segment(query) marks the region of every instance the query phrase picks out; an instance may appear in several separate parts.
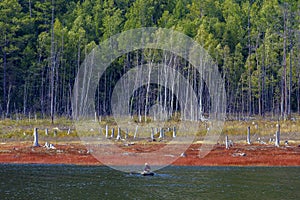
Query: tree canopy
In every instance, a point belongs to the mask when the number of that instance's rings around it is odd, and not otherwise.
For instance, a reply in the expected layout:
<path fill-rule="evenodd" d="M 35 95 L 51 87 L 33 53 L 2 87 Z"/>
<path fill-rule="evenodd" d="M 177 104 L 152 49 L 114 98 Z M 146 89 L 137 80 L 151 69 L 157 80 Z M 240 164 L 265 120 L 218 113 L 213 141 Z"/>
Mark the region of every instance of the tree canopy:
<path fill-rule="evenodd" d="M 206 49 L 216 62 L 225 81 L 227 94 L 227 111 L 230 116 L 245 116 L 270 114 L 287 118 L 293 113 L 300 113 L 300 1 L 284 0 L 201 0 L 59 0 L 1 0 L 0 6 L 0 114 L 2 118 L 11 117 L 17 114 L 28 115 L 33 112 L 45 117 L 55 114 L 59 116 L 71 116 L 71 99 L 74 82 L 78 68 L 90 50 L 103 41 L 116 34 L 126 30 L 143 27 L 162 27 L 177 30 L 191 37 Z M 97 91 L 97 111 L 99 115 L 110 115 L 109 102 L 110 92 L 118 78 L 137 62 L 146 62 L 142 52 L 134 52 L 119 58 L 100 80 L 104 86 Z M 186 62 L 178 61 L 179 71 L 193 77 Z"/>

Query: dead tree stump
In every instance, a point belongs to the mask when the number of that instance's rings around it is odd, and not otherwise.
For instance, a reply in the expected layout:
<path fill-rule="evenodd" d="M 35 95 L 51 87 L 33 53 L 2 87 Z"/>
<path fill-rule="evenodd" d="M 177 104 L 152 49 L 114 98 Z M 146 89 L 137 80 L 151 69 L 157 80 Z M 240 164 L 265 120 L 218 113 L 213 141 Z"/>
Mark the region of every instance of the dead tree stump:
<path fill-rule="evenodd" d="M 229 145 L 228 136 L 226 134 L 225 139 L 225 143 L 226 149 L 229 149 Z"/>
<path fill-rule="evenodd" d="M 107 139 L 108 137 L 109 132 L 108 134 L 109 131 L 109 128 L 107 124 L 106 127 L 106 132 L 105 133 Z"/>
<path fill-rule="evenodd" d="M 247 129 L 247 144 L 251 144 L 250 135 L 250 125 Z"/>
<path fill-rule="evenodd" d="M 173 127 L 173 138 L 177 137 L 176 136 L 176 127 Z"/>
<path fill-rule="evenodd" d="M 120 140 L 121 138 L 121 128 L 119 126 L 118 129 L 117 138 L 115 139 Z"/>
<path fill-rule="evenodd" d="M 38 128 L 34 128 L 34 134 L 33 132 L 34 138 L 33 146 L 35 147 L 40 146 L 38 142 Z"/>
<path fill-rule="evenodd" d="M 277 128 L 278 128 L 275 135 L 276 139 L 275 140 L 275 146 L 278 147 L 280 146 L 280 124 L 277 124 Z"/>

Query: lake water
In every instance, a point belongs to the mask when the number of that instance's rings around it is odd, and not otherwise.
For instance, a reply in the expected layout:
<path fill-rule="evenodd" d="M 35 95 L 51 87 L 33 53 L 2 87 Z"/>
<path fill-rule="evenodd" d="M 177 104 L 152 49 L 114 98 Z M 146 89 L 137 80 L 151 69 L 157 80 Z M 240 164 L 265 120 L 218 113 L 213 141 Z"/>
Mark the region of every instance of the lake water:
<path fill-rule="evenodd" d="M 241 199 L 300 199 L 300 167 L 181 167 L 171 166 L 158 171 L 153 177 L 143 177 L 139 175 L 129 174 L 117 171 L 104 166 L 84 166 L 62 165 L 26 165 L 0 164 L 0 199 L 105 199 L 185 199 L 232 199 L 236 200 Z"/>

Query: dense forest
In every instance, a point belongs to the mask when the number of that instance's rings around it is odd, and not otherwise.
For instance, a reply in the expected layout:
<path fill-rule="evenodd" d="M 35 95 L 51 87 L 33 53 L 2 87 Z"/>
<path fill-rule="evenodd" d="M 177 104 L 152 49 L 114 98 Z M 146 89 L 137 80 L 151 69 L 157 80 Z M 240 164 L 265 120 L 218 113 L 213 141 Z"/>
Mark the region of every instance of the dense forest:
<path fill-rule="evenodd" d="M 72 112 L 71 100 L 75 77 L 81 64 L 88 53 L 103 41 L 116 34 L 126 30 L 143 27 L 159 27 L 177 30 L 191 37 L 206 49 L 217 64 L 220 72 L 224 78 L 227 95 L 227 109 L 228 115 L 240 118 L 251 116 L 265 116 L 269 115 L 287 118 L 293 113 L 300 113 L 300 2 L 295 0 L 119 0 L 0 0 L 0 114 L 2 118 L 36 115 L 40 117 L 71 116 Z M 110 115 L 110 95 L 108 95 L 118 78 L 132 66 L 136 65 L 136 59 L 144 52 L 132 52 L 116 60 L 101 79 L 102 83 L 95 97 L 97 112 L 101 116 Z M 192 77 L 188 63 L 179 60 L 177 66 L 182 73 Z M 147 88 L 141 88 L 137 96 L 141 96 Z M 172 101 L 170 96 L 164 101 Z M 203 107 L 207 106 L 204 101 Z"/>

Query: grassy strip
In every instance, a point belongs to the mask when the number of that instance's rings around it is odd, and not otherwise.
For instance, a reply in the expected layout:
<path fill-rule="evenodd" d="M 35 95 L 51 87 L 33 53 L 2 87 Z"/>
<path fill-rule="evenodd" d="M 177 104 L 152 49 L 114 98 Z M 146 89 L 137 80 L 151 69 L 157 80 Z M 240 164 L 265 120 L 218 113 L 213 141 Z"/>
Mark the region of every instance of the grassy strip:
<path fill-rule="evenodd" d="M 38 127 L 40 135 L 46 137 L 45 130 L 47 127 L 48 131 L 48 137 L 64 138 L 67 137 L 78 137 L 73 121 L 66 118 L 57 118 L 54 124 L 51 124 L 51 119 L 39 119 L 35 120 L 31 119 L 13 120 L 8 119 L 0 120 L 0 140 L 10 139 L 31 140 L 34 127 Z M 300 120 L 273 121 L 262 119 L 256 119 L 258 120 L 244 121 L 226 121 L 223 128 L 222 135 L 237 136 L 245 136 L 247 133 L 247 127 L 250 127 L 252 136 L 258 137 L 260 136 L 273 137 L 277 129 L 277 124 L 280 123 L 281 133 L 292 139 L 299 140 L 300 138 Z M 98 135 L 100 131 L 105 135 L 105 125 L 109 124 L 109 134 L 111 134 L 111 129 L 115 128 L 115 137 L 117 134 L 118 125 L 110 116 L 98 123 L 91 123 L 91 126 L 85 124 L 86 131 L 81 132 L 81 135 L 90 136 Z M 197 136 L 202 136 L 206 135 L 208 124 L 205 122 L 199 124 L 199 128 Z M 170 127 L 178 126 L 180 122 L 176 121 L 169 121 L 164 123 L 164 127 Z M 166 136 L 172 137 L 172 130 L 165 132 Z M 134 133 L 130 132 L 128 136 L 132 137 Z M 148 124 L 146 123 L 140 123 L 141 126 Z M 121 135 L 125 135 L 124 129 Z M 146 132 L 146 136 L 151 136 Z M 155 133 L 156 138 L 159 133 Z M 102 129 L 98 130 L 100 126 Z"/>

